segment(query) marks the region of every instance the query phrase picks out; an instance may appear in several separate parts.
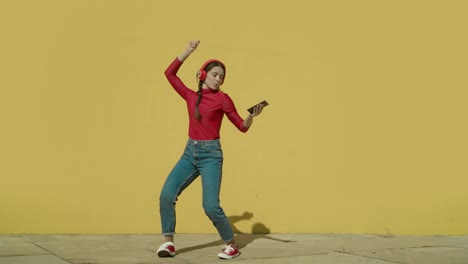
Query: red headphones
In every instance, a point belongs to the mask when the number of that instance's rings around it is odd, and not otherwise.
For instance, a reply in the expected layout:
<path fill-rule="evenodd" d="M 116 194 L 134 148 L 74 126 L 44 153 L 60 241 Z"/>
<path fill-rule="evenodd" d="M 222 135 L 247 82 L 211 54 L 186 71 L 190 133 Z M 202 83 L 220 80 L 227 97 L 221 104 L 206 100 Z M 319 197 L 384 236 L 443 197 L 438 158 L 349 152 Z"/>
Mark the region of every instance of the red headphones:
<path fill-rule="evenodd" d="M 198 72 L 197 75 L 198 78 L 203 81 L 206 79 L 207 73 L 205 70 L 205 69 L 209 63 L 216 62 L 222 65 L 224 69 L 224 77 L 220 84 L 223 84 L 224 82 L 224 81 L 226 74 L 226 68 L 224 64 L 220 61 L 215 59 L 211 59 L 207 61 L 202 65 L 202 66 Z"/>

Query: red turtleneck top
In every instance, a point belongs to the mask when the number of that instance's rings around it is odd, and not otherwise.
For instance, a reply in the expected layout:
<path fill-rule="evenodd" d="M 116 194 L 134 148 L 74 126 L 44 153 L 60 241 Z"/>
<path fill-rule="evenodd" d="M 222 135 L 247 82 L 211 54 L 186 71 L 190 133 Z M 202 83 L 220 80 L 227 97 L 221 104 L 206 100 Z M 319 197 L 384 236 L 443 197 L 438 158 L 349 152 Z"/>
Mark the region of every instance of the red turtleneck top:
<path fill-rule="evenodd" d="M 194 140 L 212 140 L 220 138 L 220 130 L 223 117 L 225 113 L 228 118 L 238 129 L 244 133 L 248 131 L 249 127 L 245 127 L 243 123 L 244 120 L 240 117 L 231 98 L 225 93 L 218 90 L 202 89 L 202 98 L 198 108 L 202 118 L 198 121 L 195 115 L 196 102 L 198 95 L 196 92 L 186 87 L 177 75 L 177 73 L 182 64 L 182 63 L 177 57 L 169 66 L 166 70 L 165 74 L 169 82 L 175 90 L 186 102 L 189 115 L 189 137 Z"/>

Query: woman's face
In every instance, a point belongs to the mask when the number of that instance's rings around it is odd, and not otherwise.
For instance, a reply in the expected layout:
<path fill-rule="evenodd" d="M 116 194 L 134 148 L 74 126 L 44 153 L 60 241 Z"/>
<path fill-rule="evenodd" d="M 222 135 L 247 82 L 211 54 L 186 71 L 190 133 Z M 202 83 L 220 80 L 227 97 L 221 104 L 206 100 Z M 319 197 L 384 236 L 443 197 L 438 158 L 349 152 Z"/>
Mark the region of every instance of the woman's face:
<path fill-rule="evenodd" d="M 207 75 L 203 85 L 203 87 L 208 88 L 214 90 L 218 90 L 222 83 L 224 78 L 224 71 L 221 66 L 216 66 L 211 69 L 211 70 L 207 72 Z"/>

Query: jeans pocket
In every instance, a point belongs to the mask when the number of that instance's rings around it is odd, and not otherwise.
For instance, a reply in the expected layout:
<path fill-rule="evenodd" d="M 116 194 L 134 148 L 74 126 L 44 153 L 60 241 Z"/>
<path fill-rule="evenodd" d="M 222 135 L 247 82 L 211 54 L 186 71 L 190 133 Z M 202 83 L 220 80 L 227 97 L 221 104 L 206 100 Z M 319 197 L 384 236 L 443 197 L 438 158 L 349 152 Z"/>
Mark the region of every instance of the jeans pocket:
<path fill-rule="evenodd" d="M 221 147 L 219 145 L 215 144 L 206 144 L 208 145 L 204 145 L 204 150 L 207 152 L 214 152 L 221 151 Z"/>
<path fill-rule="evenodd" d="M 223 158 L 223 153 L 221 148 L 220 145 L 216 144 L 209 144 L 204 146 L 204 150 L 210 157 L 219 158 Z"/>

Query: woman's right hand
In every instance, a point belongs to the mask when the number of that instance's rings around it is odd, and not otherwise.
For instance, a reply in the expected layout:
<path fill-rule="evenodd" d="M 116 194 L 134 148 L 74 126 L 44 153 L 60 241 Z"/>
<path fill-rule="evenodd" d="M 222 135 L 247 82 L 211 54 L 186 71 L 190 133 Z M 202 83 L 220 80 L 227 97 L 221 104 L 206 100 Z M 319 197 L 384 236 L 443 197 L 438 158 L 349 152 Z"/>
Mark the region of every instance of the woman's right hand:
<path fill-rule="evenodd" d="M 197 48 L 200 42 L 201 41 L 198 40 L 194 41 L 190 41 L 187 45 L 186 49 L 178 56 L 178 59 L 182 62 L 189 57 L 192 52 Z"/>
<path fill-rule="evenodd" d="M 186 52 L 187 51 L 190 53 L 192 53 L 198 46 L 200 42 L 200 40 L 195 40 L 197 41 L 190 41 L 187 46 L 186 48 Z"/>

